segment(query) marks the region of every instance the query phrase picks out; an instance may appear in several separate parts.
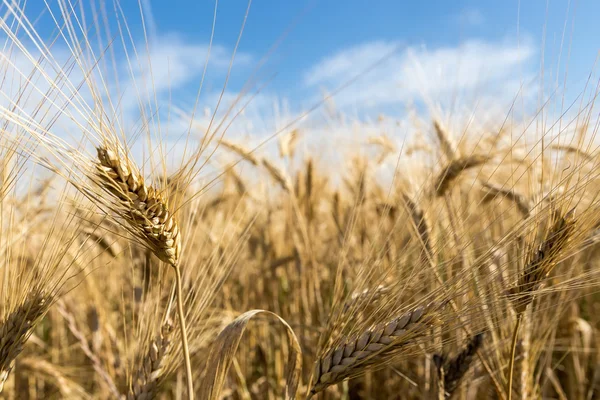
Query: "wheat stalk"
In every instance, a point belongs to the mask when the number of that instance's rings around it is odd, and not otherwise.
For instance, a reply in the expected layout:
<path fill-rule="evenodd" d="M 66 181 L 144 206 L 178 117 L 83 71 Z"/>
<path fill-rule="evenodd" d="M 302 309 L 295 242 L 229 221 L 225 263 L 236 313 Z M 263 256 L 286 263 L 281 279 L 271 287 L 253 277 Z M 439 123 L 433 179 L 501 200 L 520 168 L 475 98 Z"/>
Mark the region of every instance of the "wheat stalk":
<path fill-rule="evenodd" d="M 559 256 L 565 248 L 575 228 L 574 208 L 563 215 L 558 211 L 554 212 L 552 217 L 553 223 L 537 250 L 528 256 L 528 261 L 523 271 L 518 280 L 517 286 L 510 290 L 511 294 L 517 296 L 513 301 L 513 306 L 517 314 L 516 320 L 511 343 L 511 350 L 508 369 L 508 375 L 507 392 L 508 400 L 512 400 L 512 388 L 515 358 L 517 347 L 519 330 L 523 319 L 524 313 L 529 305 L 533 300 L 534 292 L 542 283 L 543 279 L 547 277 L 556 264 Z"/>

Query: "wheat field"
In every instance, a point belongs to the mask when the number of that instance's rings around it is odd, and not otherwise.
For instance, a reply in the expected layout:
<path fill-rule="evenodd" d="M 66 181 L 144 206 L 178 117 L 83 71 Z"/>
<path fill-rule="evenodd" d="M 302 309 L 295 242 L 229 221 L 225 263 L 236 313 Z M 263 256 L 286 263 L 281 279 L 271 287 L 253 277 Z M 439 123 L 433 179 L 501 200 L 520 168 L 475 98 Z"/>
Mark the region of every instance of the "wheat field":
<path fill-rule="evenodd" d="M 180 110 L 176 99 L 158 99 L 159 85 L 146 42 L 134 39 L 136 26 L 146 33 L 144 13 L 127 13 L 119 2 L 47 1 L 40 16 L 23 1 L 4 1 L 1 7 L 0 165 L 0 399 L 345 399 L 557 399 L 600 400 L 600 204 L 600 159 L 598 151 L 598 83 L 593 69 L 572 103 L 550 92 L 532 107 L 520 107 L 524 95 L 519 91 L 500 113 L 465 112 L 433 102 L 426 107 L 408 106 L 407 119 L 385 113 L 366 121 L 335 105 L 349 81 L 299 114 L 281 117 L 277 127 L 264 137 L 245 140 L 233 134 L 259 87 L 248 70 L 248 88 L 227 103 L 225 84 L 211 112 Z M 327 121 L 317 132 L 302 122 L 316 115 Z M 49 32 L 37 28 L 38 17 L 50 20 L 55 28 Z M 327 135 L 341 142 L 320 153 Z M 361 131 L 360 140 L 343 138 L 353 131 Z M 116 58 L 126 58 L 125 67 L 116 64 Z"/>

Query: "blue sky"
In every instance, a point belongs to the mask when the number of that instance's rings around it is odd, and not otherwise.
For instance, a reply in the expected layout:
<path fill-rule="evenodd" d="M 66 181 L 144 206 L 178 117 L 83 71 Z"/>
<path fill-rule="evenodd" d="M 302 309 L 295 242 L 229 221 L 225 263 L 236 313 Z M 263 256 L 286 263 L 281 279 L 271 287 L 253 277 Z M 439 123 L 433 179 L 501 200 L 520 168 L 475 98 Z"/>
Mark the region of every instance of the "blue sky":
<path fill-rule="evenodd" d="M 287 100 L 293 110 L 304 110 L 321 99 L 323 90 L 329 92 L 361 75 L 358 81 L 335 97 L 336 105 L 360 115 L 397 112 L 408 101 L 421 101 L 424 87 L 429 102 L 454 97 L 458 91 L 464 102 L 475 102 L 481 98 L 500 99 L 497 106 L 505 110 L 523 84 L 530 98 L 536 97 L 540 84 L 541 63 L 543 59 L 546 94 L 565 83 L 565 69 L 568 65 L 567 98 L 574 99 L 581 90 L 598 54 L 600 29 L 597 18 L 600 13 L 600 2 L 592 0 L 569 1 L 442 1 L 414 2 L 349 0 L 344 1 L 254 1 L 251 6 L 228 89 L 232 98 L 241 90 L 257 64 L 278 40 L 283 40 L 260 69 L 251 86 L 261 91 L 252 104 L 265 113 L 271 96 Z M 210 36 L 215 3 L 211 1 L 166 1 L 144 0 L 146 22 L 153 41 L 162 47 L 173 41 L 183 45 L 207 45 Z M 248 4 L 244 1 L 231 0 L 218 3 L 214 43 L 219 47 L 218 66 L 210 67 L 204 89 L 204 104 L 210 107 L 223 83 L 228 57 L 236 42 Z M 202 63 L 192 62 L 196 70 L 180 82 L 176 103 L 182 107 L 194 101 Z M 132 1 L 122 5 L 133 29 L 139 28 L 139 5 Z M 396 52 L 369 73 L 360 74 L 386 55 Z M 430 75 L 432 68 L 440 73 L 435 76 Z M 205 56 L 197 52 L 196 62 Z"/>
<path fill-rule="evenodd" d="M 239 50 L 259 59 L 288 29 L 292 30 L 271 59 L 266 74 L 277 73 L 277 78 L 268 86 L 279 93 L 294 92 L 301 76 L 316 63 L 336 53 L 360 45 L 381 41 L 414 46 L 424 45 L 433 50 L 442 47 L 456 47 L 469 40 L 479 40 L 494 43 L 505 41 L 517 43 L 518 33 L 521 41 L 530 40 L 537 53 L 537 58 L 533 61 L 539 64 L 544 36 L 546 41 L 547 62 L 556 62 L 565 27 L 563 53 L 571 46 L 570 65 L 576 78 L 589 72 L 599 48 L 600 27 L 596 20 L 600 12 L 600 2 L 592 0 L 569 1 L 444 1 L 412 2 L 351 0 L 347 1 L 253 1 Z M 206 42 L 210 35 L 214 6 L 214 1 L 148 1 L 158 35 L 177 34 L 185 41 Z M 215 42 L 231 49 L 235 43 L 248 3 L 238 0 L 219 2 Z M 137 13 L 137 6 L 131 1 L 126 12 Z"/>
<path fill-rule="evenodd" d="M 560 58 L 559 82 L 563 82 L 566 63 L 569 67 L 569 88 L 572 80 L 576 93 L 591 70 L 599 49 L 600 27 L 596 20 L 600 12 L 600 2 L 593 0 L 550 1 L 538 0 L 516 1 L 441 1 L 416 2 L 354 0 L 336 1 L 302 1 L 254 0 L 251 5 L 229 85 L 230 93 L 239 92 L 257 64 L 276 42 L 283 40 L 261 68 L 252 87 L 262 87 L 261 92 L 289 99 L 294 104 L 310 105 L 322 89 L 331 90 L 347 82 L 396 48 L 396 54 L 361 79 L 364 87 L 376 77 L 398 87 L 414 78 L 409 74 L 386 75 L 407 65 L 407 55 L 414 61 L 429 57 L 424 69 L 438 63 L 445 82 L 462 73 L 481 77 L 477 90 L 485 92 L 482 81 L 488 86 L 518 76 L 520 82 L 539 77 L 540 63 L 543 58 L 546 81 L 550 75 L 556 81 L 557 66 Z M 140 13 L 141 3 L 156 65 L 167 62 L 172 70 L 177 65 L 182 71 L 173 70 L 170 75 L 174 81 L 170 88 L 181 102 L 194 101 L 197 84 L 203 71 L 206 47 L 211 33 L 215 4 L 214 0 L 138 0 L 127 0 L 119 3 L 139 48 L 143 44 Z M 215 31 L 213 59 L 205 86 L 205 93 L 216 92 L 221 88 L 229 57 L 235 45 L 248 5 L 244 0 L 223 0 L 218 3 Z M 520 59 L 507 65 L 487 65 L 486 60 L 498 54 L 523 51 Z M 38 31 L 50 34 L 55 24 L 47 16 L 38 23 Z M 30 20 L 45 7 L 41 2 L 30 2 L 27 6 Z M 385 106 L 407 98 L 393 99 L 370 101 L 371 107 Z M 116 17 L 110 2 L 107 7 L 113 35 L 116 29 Z M 462 60 L 470 57 L 480 60 L 472 65 Z M 362 89 L 359 83 L 354 92 L 348 89 L 349 96 Z M 365 106 L 366 102 L 360 100 L 355 106 Z M 330 75 L 324 73 L 323 68 L 330 68 Z M 341 69 L 342 61 L 351 64 Z M 490 77 L 483 78 L 490 71 Z"/>
<path fill-rule="evenodd" d="M 297 1 L 255 0 L 251 5 L 223 104 L 228 105 L 237 98 L 248 79 L 252 100 L 230 136 L 248 134 L 263 137 L 274 132 L 323 99 L 323 95 L 349 83 L 334 99 L 336 108 L 361 119 L 374 118 L 382 113 L 400 118 L 406 115 L 406 104 L 413 102 L 426 111 L 443 104 L 450 113 L 462 105 L 471 113 L 482 110 L 502 119 L 517 93 L 531 111 L 539 101 L 539 89 L 543 88 L 546 96 L 558 87 L 560 97 L 568 68 L 565 98 L 570 102 L 583 90 L 586 79 L 594 67 L 600 45 L 600 0 L 550 1 L 442 1 L 416 2 L 351 0 L 341 1 Z M 203 71 L 212 27 L 215 2 L 211 0 L 140 0 L 149 39 L 148 47 L 144 41 L 138 1 L 119 2 L 137 48 L 139 64 L 133 65 L 134 80 L 127 78 L 128 63 L 117 39 L 113 46 L 121 83 L 120 98 L 122 110 L 134 120 L 140 93 L 133 90 L 133 81 L 146 82 L 138 76 L 149 75 L 148 60 L 152 66 L 154 88 L 142 83 L 140 91 L 150 98 L 155 92 L 162 111 L 167 104 L 172 124 L 163 127 L 165 135 L 181 135 L 190 124 L 186 120 L 192 112 Z M 239 0 L 221 0 L 218 4 L 214 41 L 207 73 L 194 121 L 201 132 L 206 127 L 226 77 L 230 58 L 249 3 Z M 43 38 L 50 38 L 55 25 L 47 13 L 36 25 Z M 31 21 L 45 6 L 40 2 L 28 2 L 26 13 Z M 121 18 L 117 18 L 110 2 L 107 7 L 113 38 Z M 59 59 L 67 59 L 69 54 L 63 43 L 52 46 Z M 266 54 L 267 58 L 255 76 L 254 70 Z M 281 39 L 281 44 L 269 55 L 270 48 Z M 86 8 L 86 19 L 91 22 L 91 13 Z"/>

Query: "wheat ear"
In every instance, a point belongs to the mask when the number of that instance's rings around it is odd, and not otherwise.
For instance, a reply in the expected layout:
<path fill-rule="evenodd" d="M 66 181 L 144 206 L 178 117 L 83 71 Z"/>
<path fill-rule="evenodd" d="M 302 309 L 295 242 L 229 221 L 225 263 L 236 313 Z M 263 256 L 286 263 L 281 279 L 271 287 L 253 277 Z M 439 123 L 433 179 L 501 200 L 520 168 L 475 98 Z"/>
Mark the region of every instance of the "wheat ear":
<path fill-rule="evenodd" d="M 553 214 L 553 225 L 536 251 L 529 255 L 526 265 L 518 280 L 517 286 L 511 289 L 510 293 L 516 297 L 513 300 L 513 306 L 518 314 L 522 314 L 533 299 L 533 293 L 541 284 L 543 279 L 547 277 L 556 264 L 559 256 L 566 246 L 574 230 L 575 226 L 574 209 L 568 212 L 563 216 L 558 211 Z"/>
<path fill-rule="evenodd" d="M 51 302 L 49 297 L 41 293 L 37 293 L 28 296 L 21 306 L 7 316 L 5 320 L 0 325 L 0 393 L 14 365 L 15 359 L 21 352 L 35 325 L 47 310 Z"/>
<path fill-rule="evenodd" d="M 172 266 L 176 272 L 177 309 L 180 325 L 181 336 L 186 372 L 189 400 L 194 398 L 193 379 L 183 304 L 181 271 L 179 267 L 179 260 L 181 248 L 181 239 L 177 222 L 169 209 L 167 201 L 151 186 L 145 184 L 141 175 L 135 166 L 126 158 L 121 158 L 117 147 L 113 148 L 101 147 L 97 148 L 98 159 L 97 172 L 104 189 L 116 196 L 121 203 L 119 207 L 114 208 L 117 212 L 129 225 L 134 234 L 141 239 L 158 258 Z"/>
<path fill-rule="evenodd" d="M 426 258 L 431 262 L 433 261 L 434 253 L 431 241 L 430 228 L 424 211 L 406 194 L 402 194 L 403 201 L 409 213 L 424 248 Z"/>
<path fill-rule="evenodd" d="M 434 188 L 436 196 L 440 197 L 445 195 L 452 184 L 460 175 L 463 171 L 485 164 L 489 160 L 489 156 L 475 154 L 453 160 L 448 164 L 438 176 L 435 181 L 435 186 Z"/>
<path fill-rule="evenodd" d="M 112 150 L 106 147 L 97 147 L 97 153 L 99 162 L 96 169 L 103 188 L 118 198 L 122 204 L 114 208 L 118 215 L 126 221 L 134 232 L 156 255 L 161 260 L 173 266 L 178 265 L 181 248 L 181 239 L 177 222 L 170 211 L 167 202 L 158 191 L 151 186 L 145 184 L 141 175 L 135 166 L 126 159 L 122 158 L 118 151 Z"/>
<path fill-rule="evenodd" d="M 458 154 L 458 147 L 451 137 L 449 133 L 444 128 L 438 120 L 434 120 L 434 129 L 442 150 L 445 156 L 449 161 L 455 159 Z"/>
<path fill-rule="evenodd" d="M 385 356 L 405 345 L 419 333 L 413 330 L 418 326 L 422 326 L 432 322 L 435 313 L 444 303 L 435 302 L 425 306 L 420 306 L 385 324 L 379 325 L 345 341 L 329 351 L 322 357 L 316 361 L 313 376 L 313 384 L 310 392 L 310 396 L 320 392 L 332 385 L 356 374 L 365 366 L 376 365 L 382 362 Z"/>
<path fill-rule="evenodd" d="M 224 139 L 219 140 L 220 145 L 237 154 L 255 166 L 259 166 L 259 161 L 253 153 L 253 152 L 237 144 L 228 141 Z"/>
<path fill-rule="evenodd" d="M 479 333 L 470 338 L 466 346 L 453 358 L 448 360 L 442 364 L 440 360 L 440 379 L 443 383 L 443 398 L 450 398 L 459 385 L 462 379 L 472 365 L 477 351 L 482 347 L 484 335 L 483 333 Z"/>
<path fill-rule="evenodd" d="M 275 181 L 280 185 L 282 189 L 288 192 L 291 192 L 291 185 L 288 176 L 281 170 L 270 161 L 266 158 L 262 158 L 262 163 L 265 168 L 274 181 Z"/>
<path fill-rule="evenodd" d="M 484 202 L 487 202 L 499 196 L 502 198 L 512 202 L 515 204 L 518 210 L 525 219 L 530 216 L 530 203 L 524 195 L 518 193 L 513 190 L 500 187 L 486 182 L 481 182 L 485 190 Z"/>
<path fill-rule="evenodd" d="M 150 347 L 147 353 L 141 362 L 141 367 L 133 380 L 132 385 L 127 396 L 127 400 L 144 400 L 153 399 L 156 395 L 159 380 L 162 376 L 164 368 L 164 363 L 165 357 L 171 349 L 171 336 L 172 328 L 171 324 L 167 322 L 161 327 L 161 331 L 154 340 L 150 341 Z"/>

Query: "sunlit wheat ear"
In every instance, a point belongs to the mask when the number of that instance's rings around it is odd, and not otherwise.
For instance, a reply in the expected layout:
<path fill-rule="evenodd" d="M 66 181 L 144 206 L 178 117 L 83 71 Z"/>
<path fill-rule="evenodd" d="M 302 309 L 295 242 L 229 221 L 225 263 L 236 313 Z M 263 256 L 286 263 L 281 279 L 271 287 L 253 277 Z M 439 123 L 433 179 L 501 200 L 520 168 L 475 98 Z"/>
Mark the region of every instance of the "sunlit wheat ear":
<path fill-rule="evenodd" d="M 434 120 L 434 129 L 442 150 L 447 160 L 450 161 L 454 159 L 459 156 L 458 147 L 457 145 L 449 134 L 439 121 Z"/>
<path fill-rule="evenodd" d="M 448 163 L 442 171 L 436 178 L 434 182 L 434 194 L 439 197 L 444 196 L 451 187 L 454 181 L 466 170 L 483 165 L 490 160 L 490 157 L 483 155 L 476 155 L 478 154 L 458 158 Z"/>
<path fill-rule="evenodd" d="M 326 354 L 316 361 L 313 376 L 313 382 L 310 394 L 313 395 L 322 391 L 328 387 L 347 378 L 358 375 L 366 368 L 385 364 L 404 346 L 408 345 L 416 338 L 425 334 L 429 327 L 435 325 L 442 307 L 445 303 L 433 302 L 425 306 L 419 306 L 387 323 L 378 325 L 354 337 L 349 338 L 323 354 Z"/>
<path fill-rule="evenodd" d="M 522 314 L 526 308 L 533 300 L 533 294 L 538 288 L 554 267 L 574 232 L 575 224 L 575 211 L 574 209 L 562 215 L 557 211 L 553 214 L 552 221 L 552 225 L 542 242 L 536 250 L 528 255 L 524 270 L 519 276 L 517 285 L 509 291 L 513 297 L 513 305 L 518 314 Z"/>
<path fill-rule="evenodd" d="M 530 214 L 531 206 L 530 202 L 524 195 L 520 194 L 513 190 L 497 186 L 493 184 L 486 182 L 481 182 L 484 189 L 484 196 L 483 201 L 487 203 L 495 198 L 504 199 L 514 203 L 518 210 L 524 218 L 528 218 Z"/>
<path fill-rule="evenodd" d="M 278 145 L 279 149 L 279 153 L 282 158 L 286 157 L 293 158 L 295 153 L 297 143 L 300 135 L 298 129 L 294 129 L 286 134 L 279 136 L 279 140 Z"/>
<path fill-rule="evenodd" d="M 138 400 L 153 399 L 156 395 L 160 378 L 163 377 L 165 357 L 171 349 L 171 339 L 172 327 L 170 323 L 166 323 L 162 326 L 160 334 L 155 339 L 150 342 L 150 347 L 146 355 L 141 361 L 138 372 L 133 379 L 132 386 L 127 396 L 127 400 Z"/>
<path fill-rule="evenodd" d="M 16 358 L 21 352 L 35 325 L 46 312 L 51 303 L 51 298 L 41 293 L 35 293 L 27 297 L 23 304 L 10 313 L 5 320 L 0 323 L 0 393 L 12 369 Z"/>
<path fill-rule="evenodd" d="M 117 150 L 110 149 L 106 147 L 97 147 L 98 156 L 97 175 L 105 189 L 118 198 L 119 204 L 114 210 L 120 217 L 124 219 L 159 259 L 173 266 L 178 265 L 181 248 L 181 240 L 178 225 L 169 209 L 168 203 L 156 189 L 145 184 L 143 178 L 134 165 L 120 155 Z"/>
<path fill-rule="evenodd" d="M 252 151 L 247 149 L 240 145 L 226 140 L 224 139 L 219 140 L 219 144 L 229 150 L 237 154 L 247 161 L 255 166 L 259 166 L 259 160 Z"/>
<path fill-rule="evenodd" d="M 288 192 L 291 192 L 292 187 L 288 176 L 281 170 L 270 161 L 266 158 L 262 158 L 262 163 L 265 168 L 274 181 L 278 183 L 282 189 Z"/>
<path fill-rule="evenodd" d="M 464 376 L 472 366 L 477 352 L 483 345 L 484 333 L 479 333 L 471 338 L 463 349 L 453 358 L 446 360 L 441 357 L 436 357 L 436 364 L 438 364 L 438 370 L 442 395 L 440 398 L 450 398 L 459 386 Z"/>
<path fill-rule="evenodd" d="M 407 194 L 402 194 L 403 200 L 415 227 L 426 253 L 426 256 L 433 260 L 434 250 L 431 241 L 431 231 L 426 214 L 419 206 L 416 202 L 414 202 Z"/>

